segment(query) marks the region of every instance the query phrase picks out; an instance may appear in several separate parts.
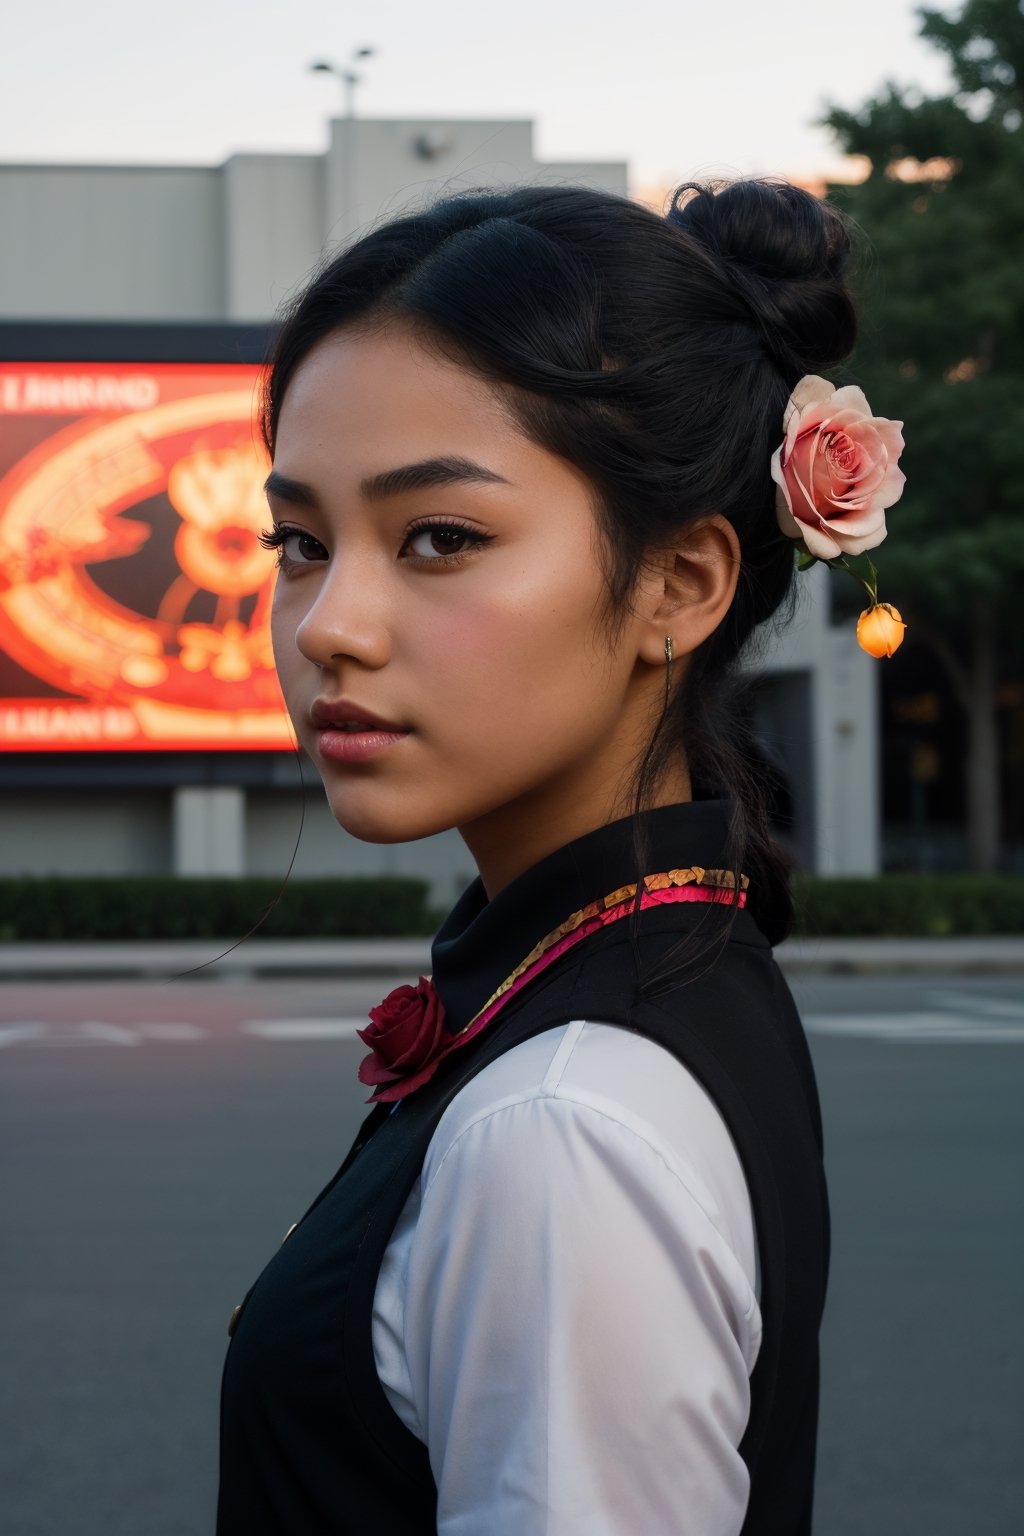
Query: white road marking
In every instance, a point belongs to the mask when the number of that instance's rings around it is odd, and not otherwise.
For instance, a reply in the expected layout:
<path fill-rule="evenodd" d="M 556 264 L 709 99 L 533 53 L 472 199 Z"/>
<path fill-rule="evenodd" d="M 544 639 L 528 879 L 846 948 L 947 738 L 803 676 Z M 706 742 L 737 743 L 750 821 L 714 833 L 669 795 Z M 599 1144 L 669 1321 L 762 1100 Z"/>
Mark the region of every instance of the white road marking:
<path fill-rule="evenodd" d="M 980 1015 L 991 1017 L 1004 1017 L 1024 1022 L 1024 1001 L 1019 1002 L 1007 999 L 982 997 L 975 994 L 966 994 L 954 992 L 934 992 L 927 1000 L 947 1009 L 956 1009 L 959 1013 Z"/>
<path fill-rule="evenodd" d="M 178 1021 L 145 1021 L 128 1025 L 95 1020 L 50 1023 L 34 1020 L 0 1022 L 0 1047 L 22 1045 L 53 1047 L 73 1047 L 106 1045 L 137 1046 L 148 1040 L 180 1043 L 209 1038 L 215 1031 L 190 1022 Z M 241 1034 L 276 1041 L 327 1040 L 355 1040 L 357 1031 L 370 1023 L 367 1015 L 356 1018 L 304 1018 L 243 1020 L 236 1027 Z"/>
<path fill-rule="evenodd" d="M 33 1040 L 46 1033 L 48 1028 L 47 1024 L 39 1021 L 19 1021 L 7 1023 L 0 1023 L 0 1048 Z"/>
<path fill-rule="evenodd" d="M 356 1030 L 368 1027 L 369 1017 L 354 1018 L 263 1019 L 242 1021 L 240 1028 L 243 1033 L 267 1039 L 283 1040 L 338 1039 L 356 1039 Z"/>
<path fill-rule="evenodd" d="M 80 1035 L 100 1042 L 128 1046 L 137 1046 L 142 1043 L 141 1037 L 136 1030 L 127 1026 L 99 1021 L 89 1020 L 75 1026 L 75 1032 Z"/>
<path fill-rule="evenodd" d="M 806 1030 L 811 1034 L 868 1038 L 900 1043 L 1013 1043 L 1024 1040 L 1024 1015 L 1015 1009 L 1006 1024 L 996 1023 L 991 1016 L 981 1019 L 966 1017 L 963 1013 L 919 1012 L 856 1014 L 806 1014 L 802 1016 Z"/>
<path fill-rule="evenodd" d="M 1007 1027 L 980 1027 L 972 1026 L 952 1036 L 945 1037 L 965 1043 L 1009 1043 L 1024 1042 L 1024 1024 L 1015 1026 L 1011 1025 Z"/>
<path fill-rule="evenodd" d="M 192 1040 L 204 1037 L 206 1032 L 193 1023 L 162 1021 L 144 1022 L 130 1026 L 95 1020 L 54 1023 L 35 1021 L 17 1021 L 0 1024 L 0 1047 L 22 1044 L 49 1047 L 99 1045 L 137 1046 L 147 1039 L 175 1041 Z"/>
<path fill-rule="evenodd" d="M 23 1041 L 27 1045 L 46 1047 L 76 1047 L 96 1045 L 136 1046 L 142 1043 L 141 1038 L 134 1030 L 124 1026 L 100 1021 L 88 1020 L 46 1025 L 41 1032 Z"/>
<path fill-rule="evenodd" d="M 876 1035 L 933 1033 L 962 1028 L 963 1019 L 942 1014 L 938 1012 L 881 1012 L 873 1013 L 803 1015 L 805 1028 L 816 1033 L 850 1035 Z"/>

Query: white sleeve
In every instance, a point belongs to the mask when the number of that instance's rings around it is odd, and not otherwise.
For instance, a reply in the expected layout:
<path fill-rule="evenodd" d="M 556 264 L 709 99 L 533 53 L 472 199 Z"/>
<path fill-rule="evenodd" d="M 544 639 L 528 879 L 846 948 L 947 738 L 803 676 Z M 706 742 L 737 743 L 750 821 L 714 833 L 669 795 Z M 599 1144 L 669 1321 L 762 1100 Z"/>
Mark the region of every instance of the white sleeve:
<path fill-rule="evenodd" d="M 463 1128 L 434 1167 L 426 1163 L 412 1241 L 408 1247 L 402 1332 L 410 1392 L 438 1489 L 438 1536 L 736 1536 L 742 1526 L 749 1493 L 748 1473 L 737 1449 L 749 1415 L 749 1378 L 760 1337 L 760 1313 L 747 1275 L 719 1227 L 661 1148 L 607 1111 L 563 1095 L 532 1097 L 491 1108 Z"/>

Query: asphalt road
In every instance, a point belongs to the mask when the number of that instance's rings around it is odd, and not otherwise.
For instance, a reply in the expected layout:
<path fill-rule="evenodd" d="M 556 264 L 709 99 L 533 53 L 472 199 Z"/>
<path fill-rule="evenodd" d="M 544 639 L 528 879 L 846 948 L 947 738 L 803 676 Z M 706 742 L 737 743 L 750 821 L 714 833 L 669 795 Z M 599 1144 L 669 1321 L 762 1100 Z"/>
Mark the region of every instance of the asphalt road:
<path fill-rule="evenodd" d="M 219 1383 L 229 1314 L 276 1246 L 341 1162 L 364 1106 L 354 1069 L 364 1050 L 353 1029 L 394 982 L 195 982 L 62 982 L 0 985 L 0 1531 L 3 1536 L 211 1536 L 215 1506 Z M 826 1320 L 816 1533 L 825 1536 L 1018 1536 L 1024 1504 L 1024 998 L 1019 978 L 798 978 L 791 984 L 808 1026 L 824 1107 L 834 1231 L 833 1266 Z"/>

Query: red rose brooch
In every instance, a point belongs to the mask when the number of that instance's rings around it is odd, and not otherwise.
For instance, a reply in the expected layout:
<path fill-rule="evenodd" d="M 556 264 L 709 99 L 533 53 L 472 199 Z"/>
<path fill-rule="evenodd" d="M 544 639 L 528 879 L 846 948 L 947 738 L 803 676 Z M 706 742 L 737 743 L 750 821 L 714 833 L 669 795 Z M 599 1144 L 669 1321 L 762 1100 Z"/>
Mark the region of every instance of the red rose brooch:
<path fill-rule="evenodd" d="M 371 1050 L 359 1065 L 359 1081 L 376 1089 L 367 1102 L 381 1103 L 399 1100 L 417 1089 L 432 1077 L 448 1049 L 459 1042 L 444 1027 L 444 1007 L 430 978 L 420 975 L 418 985 L 402 984 L 390 992 L 381 1003 L 369 1010 L 370 1024 L 356 1033 Z"/>

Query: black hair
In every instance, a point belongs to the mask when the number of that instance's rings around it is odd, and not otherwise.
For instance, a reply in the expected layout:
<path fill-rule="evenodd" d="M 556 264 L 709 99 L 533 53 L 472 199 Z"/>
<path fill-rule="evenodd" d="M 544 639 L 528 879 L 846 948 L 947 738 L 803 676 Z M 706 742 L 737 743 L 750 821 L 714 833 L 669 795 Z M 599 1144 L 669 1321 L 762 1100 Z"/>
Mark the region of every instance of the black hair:
<path fill-rule="evenodd" d="M 261 429 L 272 457 L 280 409 L 294 371 L 318 341 L 333 332 L 402 318 L 448 356 L 497 386 L 527 437 L 577 467 L 589 478 L 604 546 L 608 629 L 622 620 L 645 559 L 701 517 L 722 513 L 738 534 L 742 561 L 734 600 L 720 625 L 690 657 L 684 677 L 671 694 L 632 781 L 638 904 L 648 851 L 641 813 L 674 755 L 686 752 L 695 798 L 725 794 L 734 806 L 727 853 L 735 889 L 731 901 L 705 906 L 717 951 L 735 921 L 741 871 L 749 875 L 748 906 L 772 944 L 792 928 L 791 858 L 768 829 L 768 766 L 748 722 L 749 689 L 736 664 L 756 649 L 758 629 L 780 610 L 792 617 L 795 546 L 777 527 L 770 457 L 780 441 L 786 400 L 800 377 L 841 363 L 853 347 L 857 315 L 843 276 L 851 243 L 837 210 L 796 186 L 772 178 L 678 185 L 665 216 L 625 197 L 577 185 L 526 185 L 458 191 L 381 223 L 322 265 L 285 314 L 263 383 Z"/>

